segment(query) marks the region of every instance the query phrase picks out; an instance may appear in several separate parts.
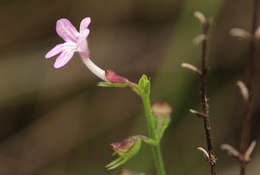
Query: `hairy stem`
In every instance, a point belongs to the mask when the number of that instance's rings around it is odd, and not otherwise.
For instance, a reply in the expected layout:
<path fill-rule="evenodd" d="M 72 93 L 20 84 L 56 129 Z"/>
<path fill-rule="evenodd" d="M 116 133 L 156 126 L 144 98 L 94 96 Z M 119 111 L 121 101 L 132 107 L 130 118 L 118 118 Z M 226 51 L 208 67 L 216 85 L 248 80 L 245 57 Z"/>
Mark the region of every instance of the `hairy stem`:
<path fill-rule="evenodd" d="M 147 116 L 148 128 L 150 137 L 154 140 L 156 140 L 158 139 L 155 132 L 155 128 L 153 119 L 149 95 L 145 94 L 143 94 L 142 98 L 145 110 L 146 116 Z M 166 175 L 165 168 L 164 170 L 164 165 L 160 149 L 160 143 L 156 144 L 158 145 L 152 146 L 152 147 L 155 164 L 156 165 L 157 175 Z"/>
<path fill-rule="evenodd" d="M 249 55 L 247 67 L 246 80 L 246 85 L 248 90 L 249 96 L 245 106 L 244 117 L 242 127 L 241 137 L 240 144 L 240 154 L 244 157 L 246 151 L 249 145 L 250 141 L 250 133 L 251 125 L 252 113 L 253 91 L 253 84 L 254 66 L 256 49 L 255 38 L 255 33 L 257 26 L 257 13 L 259 4 L 259 0 L 253 0 L 253 12 L 252 23 L 251 32 L 252 36 L 249 45 Z M 240 173 L 241 175 L 245 175 L 246 171 L 246 164 L 247 164 L 245 159 L 241 159 L 240 164 Z"/>
<path fill-rule="evenodd" d="M 211 126 L 209 117 L 208 113 L 209 113 L 207 97 L 206 96 L 206 79 L 208 70 L 207 65 L 207 45 L 208 45 L 207 41 L 207 37 L 203 40 L 202 45 L 202 51 L 201 70 L 200 88 L 201 98 L 202 110 L 205 115 L 204 120 L 204 127 L 206 138 L 208 152 L 209 156 L 209 160 L 211 171 L 211 175 L 216 175 L 216 169 L 215 167 L 216 163 L 216 159 L 213 148 L 211 133 Z M 202 27 L 204 36 L 205 35 L 206 37 L 208 33 L 209 26 L 209 22 L 207 20 L 206 23 L 204 23 Z"/>

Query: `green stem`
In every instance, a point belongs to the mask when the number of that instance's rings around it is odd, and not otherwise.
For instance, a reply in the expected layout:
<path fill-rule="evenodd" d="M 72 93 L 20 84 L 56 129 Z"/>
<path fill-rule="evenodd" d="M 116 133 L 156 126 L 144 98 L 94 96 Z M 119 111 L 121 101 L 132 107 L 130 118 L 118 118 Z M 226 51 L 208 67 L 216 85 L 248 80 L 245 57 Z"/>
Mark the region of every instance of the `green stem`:
<path fill-rule="evenodd" d="M 156 141 L 159 141 L 156 139 L 158 139 L 155 132 L 155 128 L 152 113 L 151 106 L 150 102 L 149 95 L 143 93 L 142 98 L 145 110 L 145 111 L 147 118 L 149 134 L 152 139 Z M 152 146 L 152 147 L 154 158 L 156 168 L 157 172 L 158 175 L 166 175 L 163 162 L 161 153 L 160 148 L 160 143 L 156 144 L 158 145 Z"/>

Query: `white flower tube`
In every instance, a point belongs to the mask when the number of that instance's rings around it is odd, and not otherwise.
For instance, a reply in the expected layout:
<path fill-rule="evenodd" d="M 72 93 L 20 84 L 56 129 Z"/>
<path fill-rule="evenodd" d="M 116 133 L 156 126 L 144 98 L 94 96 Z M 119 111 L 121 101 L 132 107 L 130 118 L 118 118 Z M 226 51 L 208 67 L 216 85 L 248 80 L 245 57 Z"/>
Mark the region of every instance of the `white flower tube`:
<path fill-rule="evenodd" d="M 105 71 L 92 62 L 90 58 L 82 58 L 83 63 L 87 66 L 90 71 L 96 75 L 96 76 L 105 81 L 108 81 L 106 80 Z"/>

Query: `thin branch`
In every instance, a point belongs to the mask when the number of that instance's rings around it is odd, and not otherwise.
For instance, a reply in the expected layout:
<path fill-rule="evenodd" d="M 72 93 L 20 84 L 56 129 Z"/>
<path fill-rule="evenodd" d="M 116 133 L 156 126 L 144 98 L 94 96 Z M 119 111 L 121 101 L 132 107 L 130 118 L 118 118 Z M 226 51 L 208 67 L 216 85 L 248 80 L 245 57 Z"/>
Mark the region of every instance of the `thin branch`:
<path fill-rule="evenodd" d="M 252 36 L 249 45 L 249 55 L 247 68 L 246 85 L 248 92 L 249 95 L 248 100 L 245 107 L 244 116 L 242 127 L 241 137 L 240 144 L 240 154 L 244 156 L 245 156 L 247 150 L 249 146 L 250 140 L 251 121 L 252 117 L 252 112 L 253 92 L 253 82 L 254 68 L 256 52 L 256 39 L 255 35 L 257 28 L 257 15 L 259 4 L 259 0 L 253 0 L 253 14 L 252 21 L 251 34 Z M 245 175 L 247 162 L 245 158 L 243 158 L 240 162 L 240 175 Z"/>
<path fill-rule="evenodd" d="M 211 132 L 211 126 L 209 116 L 209 108 L 208 101 L 206 95 L 206 79 L 208 70 L 207 63 L 208 38 L 209 20 L 205 18 L 203 14 L 199 12 L 195 12 L 194 16 L 198 18 L 202 25 L 202 33 L 205 37 L 206 38 L 202 40 L 202 47 L 201 66 L 200 91 L 201 96 L 202 112 L 206 117 L 203 118 L 205 134 L 206 136 L 207 149 L 209 160 L 210 167 L 211 171 L 211 175 L 216 175 L 216 157 L 214 153 L 212 141 Z"/>

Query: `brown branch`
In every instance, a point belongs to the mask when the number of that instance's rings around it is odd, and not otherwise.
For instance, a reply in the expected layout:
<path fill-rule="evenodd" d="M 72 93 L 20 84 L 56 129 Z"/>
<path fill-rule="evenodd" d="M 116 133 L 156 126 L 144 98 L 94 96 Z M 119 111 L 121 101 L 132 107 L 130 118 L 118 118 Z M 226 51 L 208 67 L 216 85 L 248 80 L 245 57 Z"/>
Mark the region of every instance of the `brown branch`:
<path fill-rule="evenodd" d="M 211 169 L 211 175 L 216 175 L 216 169 L 215 167 L 216 163 L 216 159 L 213 148 L 211 133 L 211 126 L 209 116 L 209 108 L 208 101 L 206 95 L 206 78 L 208 70 L 207 65 L 207 49 L 208 41 L 206 38 L 202 43 L 202 54 L 201 71 L 202 71 L 200 83 L 201 84 L 200 87 L 201 98 L 202 110 L 203 112 L 207 117 L 204 118 L 204 126 L 206 138 L 207 146 L 208 150 Z M 209 21 L 208 20 L 202 25 L 203 34 L 206 35 L 208 34 L 209 25 Z"/>
<path fill-rule="evenodd" d="M 248 89 L 248 92 L 249 96 L 245 106 L 244 117 L 242 127 L 241 137 L 240 146 L 240 153 L 244 158 L 250 142 L 250 132 L 251 126 L 252 112 L 253 92 L 253 83 L 254 67 L 256 48 L 256 39 L 255 34 L 257 27 L 257 13 L 259 4 L 259 0 L 253 0 L 253 14 L 251 32 L 252 36 L 249 45 L 249 55 L 247 69 L 246 81 L 246 85 Z M 247 161 L 243 158 L 240 162 L 240 173 L 241 175 L 245 175 Z"/>
<path fill-rule="evenodd" d="M 211 171 L 211 175 L 216 175 L 216 167 L 215 169 L 216 163 L 216 157 L 214 153 L 212 141 L 211 132 L 211 126 L 209 116 L 209 108 L 208 101 L 206 95 L 206 79 L 208 70 L 207 65 L 207 56 L 208 38 L 209 20 L 205 18 L 203 14 L 199 12 L 195 12 L 195 17 L 197 17 L 201 23 L 202 25 L 202 35 L 206 37 L 202 41 L 202 47 L 201 66 L 200 86 L 201 103 L 202 107 L 202 114 L 206 117 L 201 117 L 203 118 L 205 134 L 206 138 L 207 148 L 209 160 L 210 167 Z"/>

